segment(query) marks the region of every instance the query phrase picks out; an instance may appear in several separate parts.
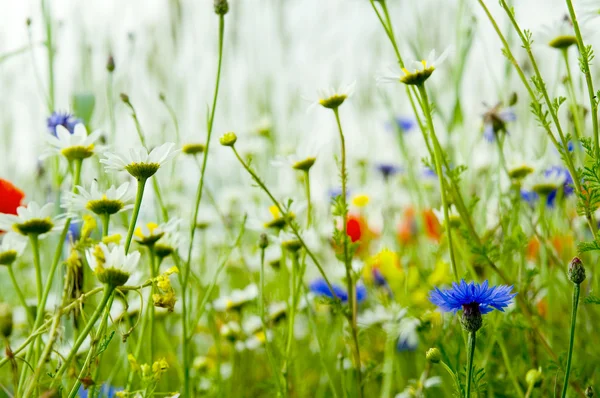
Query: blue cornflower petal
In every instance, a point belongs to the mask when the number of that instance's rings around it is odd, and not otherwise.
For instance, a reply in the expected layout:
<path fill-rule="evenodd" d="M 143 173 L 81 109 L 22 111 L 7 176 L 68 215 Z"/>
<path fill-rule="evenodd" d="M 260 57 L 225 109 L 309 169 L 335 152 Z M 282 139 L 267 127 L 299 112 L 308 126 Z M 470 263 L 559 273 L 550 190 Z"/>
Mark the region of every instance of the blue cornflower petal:
<path fill-rule="evenodd" d="M 309 284 L 309 290 L 314 294 L 318 296 L 327 297 L 333 299 L 335 298 L 332 292 L 332 290 L 338 298 L 345 304 L 348 300 L 348 294 L 344 288 L 336 284 L 332 284 L 332 289 L 331 291 L 329 287 L 326 282 L 323 278 L 318 278 Z M 361 284 L 356 286 L 356 294 L 357 302 L 360 303 L 366 299 L 367 295 L 367 291 L 365 286 Z"/>
<path fill-rule="evenodd" d="M 74 129 L 76 124 L 82 123 L 82 121 L 71 114 L 67 112 L 58 112 L 54 111 L 47 119 L 47 125 L 49 133 L 57 137 L 56 126 L 61 125 L 64 127 L 72 134 L 74 133 Z"/>
<path fill-rule="evenodd" d="M 485 140 L 491 143 L 495 141 L 496 137 L 493 127 L 491 123 L 486 123 L 484 127 L 484 136 Z"/>
<path fill-rule="evenodd" d="M 430 293 L 430 301 L 437 306 L 444 312 L 451 312 L 455 313 L 463 308 L 463 306 L 473 304 L 478 304 L 480 312 L 483 314 L 489 313 L 495 309 L 503 312 L 517 294 L 512 292 L 513 287 L 504 285 L 490 287 L 487 280 L 480 284 L 473 282 L 467 284 L 463 279 L 459 284 L 453 283 L 451 289 L 441 290 L 436 287 Z"/>
<path fill-rule="evenodd" d="M 376 169 L 381 173 L 384 178 L 388 178 L 402 171 L 402 167 L 393 164 L 385 163 L 380 163 L 376 165 Z"/>

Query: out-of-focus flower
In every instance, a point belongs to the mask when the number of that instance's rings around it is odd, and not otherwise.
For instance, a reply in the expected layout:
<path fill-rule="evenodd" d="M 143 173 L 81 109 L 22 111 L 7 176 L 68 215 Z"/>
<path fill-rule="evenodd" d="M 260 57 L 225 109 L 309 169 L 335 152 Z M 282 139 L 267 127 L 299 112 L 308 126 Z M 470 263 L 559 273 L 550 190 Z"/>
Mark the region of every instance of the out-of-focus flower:
<path fill-rule="evenodd" d="M 213 306 L 215 311 L 222 312 L 233 310 L 239 310 L 243 306 L 248 303 L 255 300 L 258 296 L 258 287 L 254 284 L 249 284 L 246 288 L 239 290 L 240 289 L 233 290 L 229 296 L 222 296 L 218 298 L 213 302 Z"/>
<path fill-rule="evenodd" d="M 400 166 L 388 163 L 380 163 L 376 165 L 376 170 L 380 172 L 382 176 L 385 180 L 389 179 L 389 177 L 393 176 L 398 173 L 402 171 L 402 169 Z"/>
<path fill-rule="evenodd" d="M 420 231 L 419 227 L 422 226 L 424 234 L 432 240 L 438 242 L 441 236 L 441 226 L 434 212 L 430 209 L 423 210 L 421 213 L 421 218 L 417 220 L 415 208 L 409 207 L 403 211 L 404 213 L 397 230 L 397 236 L 400 243 L 405 244 L 414 243 Z"/>
<path fill-rule="evenodd" d="M 345 100 L 353 95 L 355 89 L 356 83 L 354 82 L 348 85 L 341 85 L 338 89 L 330 88 L 318 91 L 319 99 L 311 105 L 309 109 L 317 105 L 320 105 L 326 108 L 331 109 L 336 109 L 343 104 Z"/>
<path fill-rule="evenodd" d="M 332 299 L 336 297 L 340 299 L 342 303 L 346 303 L 348 300 L 348 294 L 346 290 L 342 287 L 333 283 L 330 289 L 326 282 L 323 278 L 318 278 L 310 283 L 309 286 L 310 291 L 317 296 L 326 297 Z M 361 284 L 356 284 L 356 298 L 358 303 L 360 303 L 366 299 L 367 293 L 365 286 Z"/>
<path fill-rule="evenodd" d="M 382 76 L 377 79 L 378 83 L 401 82 L 410 85 L 416 85 L 423 84 L 432 74 L 436 68 L 438 66 L 447 58 L 449 50 L 444 51 L 440 56 L 436 58 L 436 52 L 434 48 L 425 60 L 411 62 L 410 66 L 412 70 L 405 68 L 402 69 L 403 74 L 391 70 L 389 75 Z"/>
<path fill-rule="evenodd" d="M 51 217 L 54 206 L 52 203 L 48 203 L 41 208 L 37 203 L 32 201 L 26 206 L 21 206 L 17 208 L 17 215 L 9 214 L 0 214 L 0 230 L 13 230 L 22 235 L 43 235 L 54 229 L 59 229 L 62 225 L 61 221 Z"/>
<path fill-rule="evenodd" d="M 542 41 L 549 46 L 555 49 L 561 50 L 565 50 L 573 45 L 577 45 L 577 40 L 573 26 L 573 25 L 568 15 L 565 15 L 563 18 L 543 27 L 540 36 Z"/>
<path fill-rule="evenodd" d="M 56 137 L 57 135 L 57 127 L 61 126 L 68 130 L 70 134 L 74 133 L 75 126 L 80 123 L 82 123 L 82 121 L 71 114 L 67 112 L 54 111 L 47 119 L 47 125 L 49 133 Z"/>
<path fill-rule="evenodd" d="M 20 189 L 13 185 L 10 181 L 0 178 L 0 213 L 17 215 L 17 208 L 22 205 L 22 201 L 25 195 Z"/>
<path fill-rule="evenodd" d="M 415 119 L 412 117 L 400 116 L 396 116 L 392 123 L 386 123 L 386 128 L 391 129 L 389 130 L 394 130 L 394 127 L 393 122 L 397 128 L 402 132 L 407 133 L 411 131 L 416 125 Z"/>
<path fill-rule="evenodd" d="M 17 258 L 22 254 L 25 248 L 26 244 L 26 240 L 15 233 L 9 232 L 2 237 L 2 241 L 0 244 L 0 265 L 11 266 Z"/>
<path fill-rule="evenodd" d="M 502 133 L 508 134 L 507 123 L 515 121 L 516 117 L 514 110 L 511 107 L 503 108 L 501 104 L 497 104 L 496 106 L 492 107 L 483 115 L 484 127 L 484 138 L 489 142 L 494 142 L 497 136 Z"/>

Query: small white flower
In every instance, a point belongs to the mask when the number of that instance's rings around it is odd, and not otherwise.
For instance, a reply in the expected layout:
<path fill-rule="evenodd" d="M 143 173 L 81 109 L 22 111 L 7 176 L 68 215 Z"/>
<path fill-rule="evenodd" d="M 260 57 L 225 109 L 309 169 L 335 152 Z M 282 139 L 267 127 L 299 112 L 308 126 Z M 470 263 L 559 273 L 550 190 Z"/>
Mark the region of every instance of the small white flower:
<path fill-rule="evenodd" d="M 378 77 L 377 80 L 378 83 L 394 83 L 401 82 L 407 84 L 421 84 L 430 77 L 436 67 L 442 64 L 449 54 L 449 50 L 447 49 L 438 57 L 436 59 L 436 52 L 434 48 L 425 60 L 417 61 L 413 61 L 408 64 L 412 70 L 412 71 L 406 67 L 399 71 L 394 68 L 390 69 L 390 74 Z"/>
<path fill-rule="evenodd" d="M 63 126 L 61 125 L 56 126 L 56 136 L 48 134 L 46 138 L 51 147 L 47 154 L 61 154 L 70 160 L 79 159 L 83 159 L 92 156 L 94 152 L 94 145 L 102 133 L 98 130 L 88 135 L 85 126 L 79 122 L 74 128 L 73 135 Z"/>
<path fill-rule="evenodd" d="M 237 289 L 233 291 L 229 296 L 220 297 L 213 302 L 214 311 L 223 312 L 233 309 L 236 309 L 251 301 L 255 300 L 258 296 L 258 287 L 254 284 L 250 284 L 245 288 L 241 290 Z"/>
<path fill-rule="evenodd" d="M 314 106 L 319 105 L 329 109 L 337 109 L 345 100 L 353 95 L 355 88 L 357 82 L 353 82 L 347 85 L 342 85 L 337 89 L 331 87 L 327 89 L 319 90 L 318 91 L 319 100 L 315 101 L 310 105 L 309 110 L 313 108 Z"/>
<path fill-rule="evenodd" d="M 103 243 L 99 243 L 96 248 L 88 249 L 86 252 L 86 257 L 91 269 L 95 272 L 100 268 L 105 269 L 113 269 L 121 271 L 130 275 L 135 271 L 140 259 L 140 253 L 136 250 L 125 255 L 125 248 L 121 245 L 110 245 L 110 247 Z M 94 250 L 100 250 L 103 256 L 104 262 L 98 260 L 98 256 L 94 254 Z"/>
<path fill-rule="evenodd" d="M 48 203 L 41 208 L 37 203 L 32 201 L 26 206 L 20 206 L 17 210 L 17 215 L 0 213 L 0 230 L 8 231 L 13 230 L 23 235 L 43 235 L 53 230 L 60 229 L 64 224 L 64 220 L 52 219 L 52 211 L 54 207 L 53 203 Z"/>
<path fill-rule="evenodd" d="M 286 156 L 279 155 L 270 163 L 274 166 L 279 167 L 290 167 L 297 170 L 308 171 L 315 163 L 321 145 L 320 145 L 314 140 L 305 139 L 300 142 L 300 144 L 296 146 L 293 152 Z"/>
<path fill-rule="evenodd" d="M 123 156 L 112 153 L 105 153 L 106 158 L 99 161 L 105 165 L 105 170 L 127 171 L 134 177 L 138 179 L 147 179 L 156 173 L 160 167 L 175 156 L 180 151 L 172 149 L 176 146 L 174 143 L 167 143 L 155 148 L 149 154 L 145 148 L 130 149 L 128 153 Z"/>
<path fill-rule="evenodd" d="M 78 185 L 78 193 L 69 192 L 63 200 L 61 207 L 67 209 L 72 212 L 89 210 L 97 214 L 113 214 L 133 208 L 133 204 L 125 204 L 133 199 L 132 195 L 129 191 L 129 183 L 125 182 L 117 188 L 113 185 L 107 190 L 103 191 L 99 190 L 97 181 L 93 179 L 89 191 Z"/>
<path fill-rule="evenodd" d="M 10 232 L 5 234 L 0 245 L 0 265 L 6 265 L 10 266 L 23 252 L 25 248 L 26 244 L 26 238 L 22 237 L 14 232 Z"/>

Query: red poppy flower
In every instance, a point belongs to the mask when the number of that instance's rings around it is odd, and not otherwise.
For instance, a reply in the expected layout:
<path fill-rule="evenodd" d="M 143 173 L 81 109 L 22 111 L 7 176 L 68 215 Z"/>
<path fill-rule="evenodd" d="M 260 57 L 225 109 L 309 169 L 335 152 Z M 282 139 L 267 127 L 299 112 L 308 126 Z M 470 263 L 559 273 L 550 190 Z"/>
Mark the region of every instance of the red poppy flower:
<path fill-rule="evenodd" d="M 349 215 L 348 218 L 346 227 L 347 229 L 347 234 L 351 239 L 353 243 L 361 239 L 362 233 L 361 219 L 355 216 Z"/>
<path fill-rule="evenodd" d="M 17 209 L 21 204 L 24 197 L 24 193 L 18 188 L 13 185 L 10 181 L 0 178 L 0 213 L 17 214 Z"/>

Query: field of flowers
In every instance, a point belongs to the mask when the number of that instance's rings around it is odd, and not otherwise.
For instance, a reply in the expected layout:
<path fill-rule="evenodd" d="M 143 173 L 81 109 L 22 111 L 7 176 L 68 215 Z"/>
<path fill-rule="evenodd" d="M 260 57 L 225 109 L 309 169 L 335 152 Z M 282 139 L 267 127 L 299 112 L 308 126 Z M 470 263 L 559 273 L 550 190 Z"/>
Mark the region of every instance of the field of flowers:
<path fill-rule="evenodd" d="M 596 58 L 600 4 L 597 0 L 285 0 L 54 1 L 4 2 L 0 22 L 0 330 L 4 349 L 0 357 L 0 397 L 521 397 L 593 397 L 599 381 L 600 276 L 595 272 L 600 248 L 600 154 L 599 129 L 600 71 Z"/>

